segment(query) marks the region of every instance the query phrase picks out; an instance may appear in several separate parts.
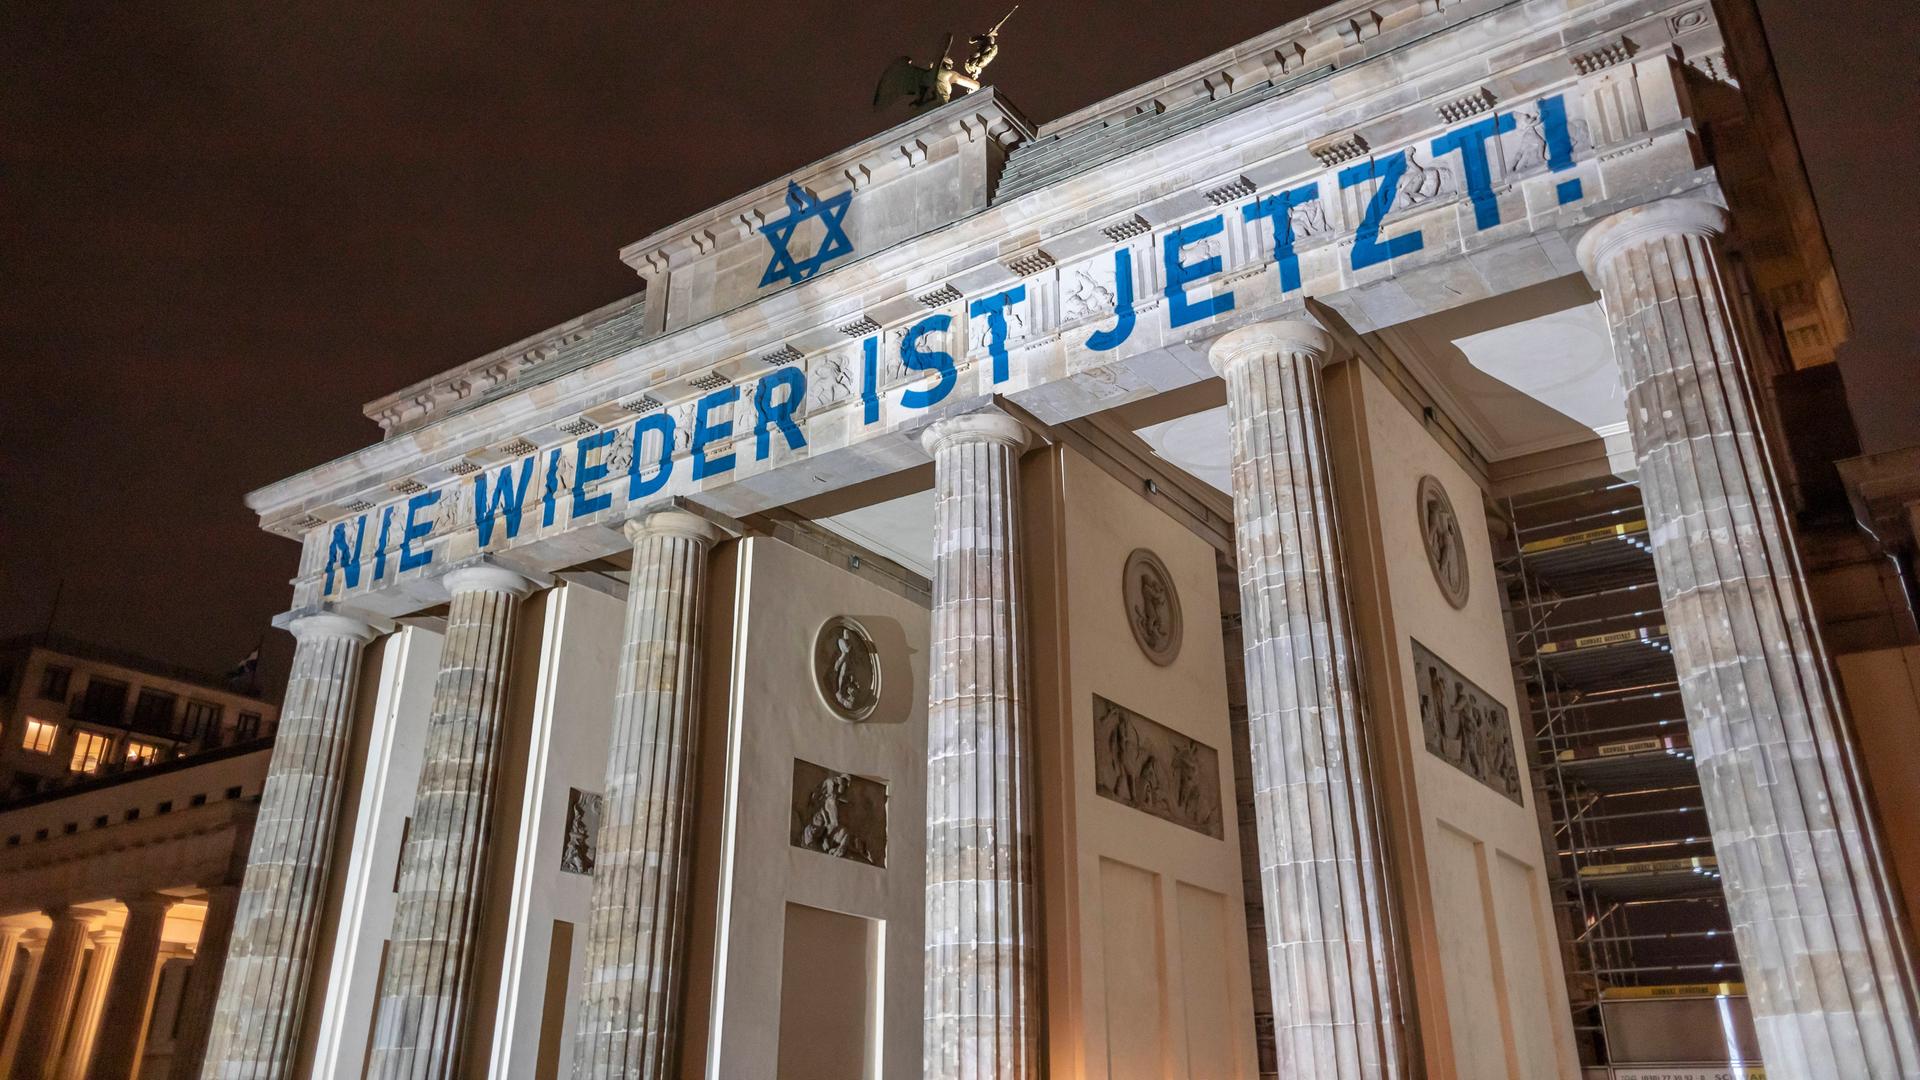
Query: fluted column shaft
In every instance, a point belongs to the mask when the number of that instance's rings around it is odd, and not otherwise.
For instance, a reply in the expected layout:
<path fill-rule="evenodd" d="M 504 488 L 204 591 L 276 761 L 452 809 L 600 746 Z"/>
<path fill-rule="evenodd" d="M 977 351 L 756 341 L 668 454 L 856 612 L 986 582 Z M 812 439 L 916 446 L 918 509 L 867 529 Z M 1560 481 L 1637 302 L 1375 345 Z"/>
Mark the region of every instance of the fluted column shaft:
<path fill-rule="evenodd" d="M 304 1012 L 319 913 L 325 893 L 352 725 L 352 710 L 364 648 L 375 632 L 368 624 L 330 612 L 296 619 L 288 626 L 297 643 L 273 750 L 258 809 L 230 947 L 219 990 L 204 1074 L 209 1080 L 276 1080 L 291 1076 L 300 1020 Z"/>
<path fill-rule="evenodd" d="M 26 927 L 17 926 L 0 926 L 0 1011 L 5 1010 L 6 996 L 12 980 L 17 958 L 22 954 L 21 945 Z"/>
<path fill-rule="evenodd" d="M 85 1076 L 101 1021 L 108 988 L 118 952 L 121 931 L 104 929 L 91 934 L 92 948 L 84 979 L 74 1006 L 65 1048 L 58 1072 L 64 1080 L 77 1080 Z"/>
<path fill-rule="evenodd" d="M 48 1080 L 55 1075 L 56 1059 L 64 1040 L 71 1003 L 75 995 L 88 938 L 100 915 L 93 910 L 68 908 L 48 913 L 53 923 L 28 1006 L 19 1046 L 9 1076 L 15 1080 Z"/>
<path fill-rule="evenodd" d="M 1341 559 L 1337 543 L 1333 483 L 1323 428 L 1321 370 L 1332 344 L 1321 328 L 1306 322 L 1273 322 L 1231 332 L 1213 345 L 1209 359 L 1226 381 L 1232 430 L 1232 478 L 1248 703 L 1251 764 L 1280 1074 L 1322 1080 L 1389 1078 L 1405 1075 L 1392 898 L 1389 894 Z"/>
<path fill-rule="evenodd" d="M 1703 795 L 1765 1065 L 1770 1076 L 1862 1080 L 1920 1076 L 1913 964 L 1879 838 L 1863 795 L 1857 751 L 1834 689 L 1756 414 L 1742 333 L 1718 244 L 1728 222 L 1723 210 L 1701 202 L 1673 200 L 1623 212 L 1595 227 L 1580 244 L 1581 263 L 1601 291 L 1623 380 L 1653 552 Z"/>
<path fill-rule="evenodd" d="M 700 636 L 709 550 L 723 535 L 703 519 L 681 511 L 664 511 L 626 526 L 633 548 L 625 630 L 592 891 L 584 980 L 573 1058 L 575 1077 L 662 1079 L 674 1075 L 685 937 L 700 675 Z"/>
<path fill-rule="evenodd" d="M 150 1001 L 157 969 L 166 915 L 175 899 L 156 895 L 126 900 L 128 916 L 119 945 L 119 957 L 107 988 L 100 1033 L 91 1065 L 86 1075 L 91 1080 L 129 1080 L 135 1075 L 146 1030 Z"/>
<path fill-rule="evenodd" d="M 0 1075 L 4 1075 L 7 1064 L 6 1058 L 10 1033 L 18 1027 L 18 1013 L 23 1011 L 30 989 L 27 978 L 33 971 L 32 964 L 37 963 L 36 951 L 22 948 L 25 927 L 16 926 L 0 926 L 0 1016 L 13 1016 L 13 1020 L 0 1030 Z M 20 1002 L 9 1014 L 7 1007 L 16 969 L 22 976 Z"/>
<path fill-rule="evenodd" d="M 477 891 L 484 875 L 502 729 L 508 665 L 520 603 L 533 587 L 528 579 L 493 565 L 459 568 L 445 577 L 452 598 L 432 700 L 412 827 L 401 856 L 390 951 L 376 1011 L 374 1043 L 368 1075 L 381 1080 L 447 1078 L 457 1074 L 472 981 L 472 961 L 478 923 Z"/>
<path fill-rule="evenodd" d="M 936 422 L 922 438 L 935 463 L 934 561 L 928 735 L 924 1076 L 946 1078 L 1021 1078 L 1038 1075 L 1037 951 L 1032 853 L 1033 820 L 1025 622 L 1018 557 L 1018 460 L 1027 438 L 1020 424 L 999 413 L 979 413 Z"/>
<path fill-rule="evenodd" d="M 46 940 L 42 938 L 23 940 L 23 953 L 18 963 L 23 967 L 13 1009 L 5 1031 L 0 1037 L 0 1075 L 12 1077 L 32 997 L 44 955 Z"/>
<path fill-rule="evenodd" d="M 230 944 L 240 890 L 237 885 L 219 885 L 207 889 L 207 905 L 180 1009 L 181 1020 L 171 1075 L 184 1078 L 199 1077 L 208 1046 L 217 994 Z"/>

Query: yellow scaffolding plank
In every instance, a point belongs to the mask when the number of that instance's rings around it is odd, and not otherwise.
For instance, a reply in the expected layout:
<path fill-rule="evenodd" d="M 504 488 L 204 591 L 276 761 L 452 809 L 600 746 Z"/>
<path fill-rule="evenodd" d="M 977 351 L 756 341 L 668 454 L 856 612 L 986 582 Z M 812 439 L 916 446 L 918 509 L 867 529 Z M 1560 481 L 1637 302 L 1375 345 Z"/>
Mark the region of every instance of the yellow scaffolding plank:
<path fill-rule="evenodd" d="M 1687 997 L 1745 996 L 1746 990 L 1743 982 L 1720 982 L 1654 986 L 1608 987 L 1601 990 L 1602 998 L 1608 1000 L 1631 999 L 1653 999 Z"/>
<path fill-rule="evenodd" d="M 1521 546 L 1521 554 L 1532 554 L 1645 532 L 1647 523 L 1643 518 L 1632 521 L 1529 542 Z"/>
<path fill-rule="evenodd" d="M 1652 873 L 1687 871 L 1717 871 L 1717 858 L 1713 856 L 1640 861 L 1612 864 L 1583 866 L 1578 870 L 1582 878 L 1597 878 Z"/>
<path fill-rule="evenodd" d="M 1554 654 L 1639 640 L 1648 640 L 1666 635 L 1668 628 L 1664 623 L 1656 627 L 1630 629 L 1580 637 L 1566 642 L 1548 642 L 1539 646 L 1537 652 L 1541 654 Z"/>

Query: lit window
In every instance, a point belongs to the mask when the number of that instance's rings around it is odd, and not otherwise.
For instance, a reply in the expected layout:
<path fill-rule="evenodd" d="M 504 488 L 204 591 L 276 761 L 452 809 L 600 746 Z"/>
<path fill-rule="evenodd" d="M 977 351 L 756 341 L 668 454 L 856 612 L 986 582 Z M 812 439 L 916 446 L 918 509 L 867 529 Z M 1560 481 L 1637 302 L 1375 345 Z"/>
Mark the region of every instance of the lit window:
<path fill-rule="evenodd" d="M 129 740 L 126 747 L 126 758 L 129 763 L 150 764 L 158 759 L 160 752 L 160 746 L 135 740 Z"/>
<path fill-rule="evenodd" d="M 57 725 L 29 717 L 26 722 L 22 745 L 25 750 L 48 755 L 52 752 L 59 730 Z"/>
<path fill-rule="evenodd" d="M 75 746 L 70 766 L 71 772 L 92 773 L 97 771 L 109 753 L 111 740 L 106 736 L 84 731 L 76 731 Z"/>

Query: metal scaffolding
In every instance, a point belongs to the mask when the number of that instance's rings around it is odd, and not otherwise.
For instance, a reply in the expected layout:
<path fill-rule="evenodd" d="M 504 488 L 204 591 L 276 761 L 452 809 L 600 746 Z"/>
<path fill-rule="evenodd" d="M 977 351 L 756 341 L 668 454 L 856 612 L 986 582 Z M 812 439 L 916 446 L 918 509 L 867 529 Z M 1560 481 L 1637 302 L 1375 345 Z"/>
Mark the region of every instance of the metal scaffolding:
<path fill-rule="evenodd" d="M 1715 999 L 1745 995 L 1693 758 L 1638 488 L 1610 477 L 1600 482 L 1508 499 L 1501 508 L 1511 529 L 1498 562 L 1509 617 L 1511 653 L 1533 732 L 1533 777 L 1558 914 L 1575 1029 L 1585 1065 L 1603 1067 L 1634 1059 L 1626 1045 L 1647 1040 L 1621 1028 L 1624 1013 L 1610 1003 L 1663 998 Z"/>

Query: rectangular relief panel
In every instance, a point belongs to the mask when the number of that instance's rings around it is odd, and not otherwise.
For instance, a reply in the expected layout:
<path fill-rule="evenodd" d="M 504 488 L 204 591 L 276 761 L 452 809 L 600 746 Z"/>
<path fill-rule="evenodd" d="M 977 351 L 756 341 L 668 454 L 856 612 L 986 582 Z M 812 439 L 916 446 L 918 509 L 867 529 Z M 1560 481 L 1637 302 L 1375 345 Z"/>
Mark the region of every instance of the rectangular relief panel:
<path fill-rule="evenodd" d="M 1217 750 L 1096 694 L 1093 698 L 1095 774 L 1098 795 L 1216 839 L 1224 838 Z"/>
<path fill-rule="evenodd" d="M 887 834 L 887 787 L 883 781 L 833 770 L 801 759 L 794 759 L 789 841 L 792 846 L 878 867 L 886 866 Z"/>
<path fill-rule="evenodd" d="M 603 804 L 603 795 L 569 787 L 567 812 L 561 853 L 560 868 L 563 872 L 581 875 L 592 875 L 596 862 L 596 847 Z"/>
<path fill-rule="evenodd" d="M 1426 749 L 1515 804 L 1524 805 L 1523 791 L 1508 711 L 1505 706 L 1416 641 L 1410 639 Z"/>

